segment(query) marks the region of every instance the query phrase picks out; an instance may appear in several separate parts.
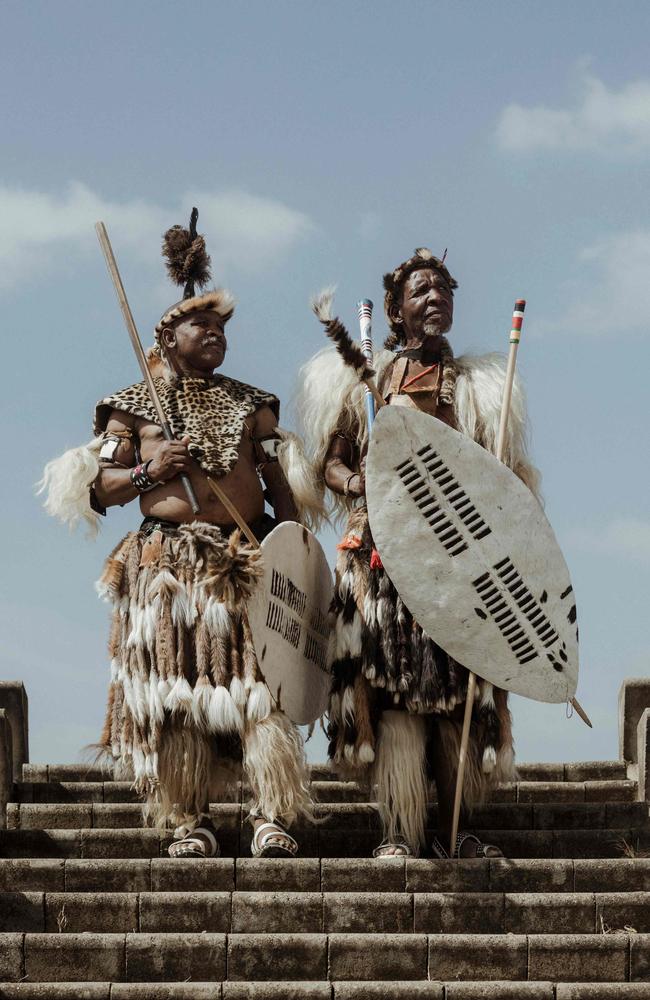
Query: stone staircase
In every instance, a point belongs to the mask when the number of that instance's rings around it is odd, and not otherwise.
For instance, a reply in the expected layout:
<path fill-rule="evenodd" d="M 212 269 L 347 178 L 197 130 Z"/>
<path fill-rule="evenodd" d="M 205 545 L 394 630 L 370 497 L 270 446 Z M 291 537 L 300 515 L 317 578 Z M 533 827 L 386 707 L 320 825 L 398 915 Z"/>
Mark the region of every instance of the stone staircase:
<path fill-rule="evenodd" d="M 367 856 L 379 839 L 378 817 L 367 788 L 336 780 L 324 766 L 311 769 L 321 822 L 298 828 L 302 856 L 294 860 L 251 859 L 245 788 L 229 803 L 212 806 L 224 855 L 221 859 L 173 861 L 166 856 L 167 840 L 143 826 L 140 807 L 128 783 L 113 781 L 109 772 L 77 765 L 27 764 L 26 739 L 15 741 L 21 713 L 0 710 L 0 780 L 5 774 L 6 829 L 0 829 L 0 998 L 45 998 L 279 1000 L 369 1000 L 375 998 L 458 1000 L 517 998 L 564 1000 L 650 997 L 650 825 L 644 788 L 645 762 L 622 744 L 627 761 L 521 765 L 519 782 L 499 787 L 473 820 L 481 836 L 500 844 L 509 858 L 455 862 L 414 859 L 371 860 Z M 636 713 L 637 747 L 647 745 L 648 710 Z M 621 732 L 629 734 L 636 708 L 627 703 Z M 435 830 L 436 804 L 431 802 L 430 827 Z"/>

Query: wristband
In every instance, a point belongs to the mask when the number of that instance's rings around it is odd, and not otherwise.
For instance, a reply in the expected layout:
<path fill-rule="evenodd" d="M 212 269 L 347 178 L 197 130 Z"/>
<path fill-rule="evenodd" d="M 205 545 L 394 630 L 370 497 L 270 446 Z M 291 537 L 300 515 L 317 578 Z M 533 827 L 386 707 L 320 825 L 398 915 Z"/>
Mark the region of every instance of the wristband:
<path fill-rule="evenodd" d="M 148 471 L 148 467 L 151 461 L 151 459 L 143 464 L 136 465 L 130 472 L 130 479 L 133 486 L 139 494 L 149 491 L 159 484 L 150 477 Z"/>
<path fill-rule="evenodd" d="M 345 496 L 350 496 L 350 483 L 353 478 L 359 474 L 357 473 L 353 473 L 346 479 L 343 492 Z"/>

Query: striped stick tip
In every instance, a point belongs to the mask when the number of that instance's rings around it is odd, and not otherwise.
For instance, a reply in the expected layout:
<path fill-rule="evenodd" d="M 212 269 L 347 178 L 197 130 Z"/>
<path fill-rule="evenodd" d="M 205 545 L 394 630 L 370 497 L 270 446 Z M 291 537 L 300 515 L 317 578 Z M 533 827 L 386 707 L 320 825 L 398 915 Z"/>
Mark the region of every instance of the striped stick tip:
<path fill-rule="evenodd" d="M 518 311 L 523 312 L 525 311 L 526 303 L 526 299 L 517 299 L 514 306 L 514 311 Z"/>

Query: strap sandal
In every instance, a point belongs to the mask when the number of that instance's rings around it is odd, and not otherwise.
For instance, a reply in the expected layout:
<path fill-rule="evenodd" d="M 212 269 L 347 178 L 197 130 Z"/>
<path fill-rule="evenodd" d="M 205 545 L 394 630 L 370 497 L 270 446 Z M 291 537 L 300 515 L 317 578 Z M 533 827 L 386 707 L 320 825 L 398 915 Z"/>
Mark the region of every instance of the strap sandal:
<path fill-rule="evenodd" d="M 441 859 L 460 859 L 462 846 L 467 842 L 473 842 L 477 845 L 475 855 L 464 858 L 462 860 L 471 860 L 472 858 L 503 857 L 502 853 L 496 845 L 488 844 L 484 844 L 476 835 L 462 831 L 457 834 L 455 849 L 452 856 L 436 836 L 432 843 L 432 850 L 435 857 Z M 489 854 L 485 852 L 490 849 L 499 853 Z"/>
<path fill-rule="evenodd" d="M 402 840 L 392 841 L 388 840 L 384 840 L 380 845 L 373 850 L 373 858 L 379 859 L 392 858 L 413 857 L 413 852 L 408 844 Z"/>
<path fill-rule="evenodd" d="M 277 823 L 267 822 L 259 825 L 254 831 L 251 847 L 252 857 L 269 857 L 276 858 L 295 857 L 298 852 L 298 842 Z"/>
<path fill-rule="evenodd" d="M 200 858 L 212 858 L 220 856 L 220 847 L 212 831 L 198 826 L 188 835 L 171 843 L 168 848 L 169 856 L 176 859 L 185 857 Z"/>

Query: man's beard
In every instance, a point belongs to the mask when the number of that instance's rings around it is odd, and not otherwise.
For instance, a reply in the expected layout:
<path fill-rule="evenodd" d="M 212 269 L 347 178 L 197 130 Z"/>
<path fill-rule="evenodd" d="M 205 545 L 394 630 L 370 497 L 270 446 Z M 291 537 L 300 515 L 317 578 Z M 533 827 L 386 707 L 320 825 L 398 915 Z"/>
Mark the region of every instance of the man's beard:
<path fill-rule="evenodd" d="M 425 336 L 436 336 L 442 333 L 446 325 L 442 320 L 436 319 L 438 320 L 426 320 L 423 326 L 423 332 Z"/>

